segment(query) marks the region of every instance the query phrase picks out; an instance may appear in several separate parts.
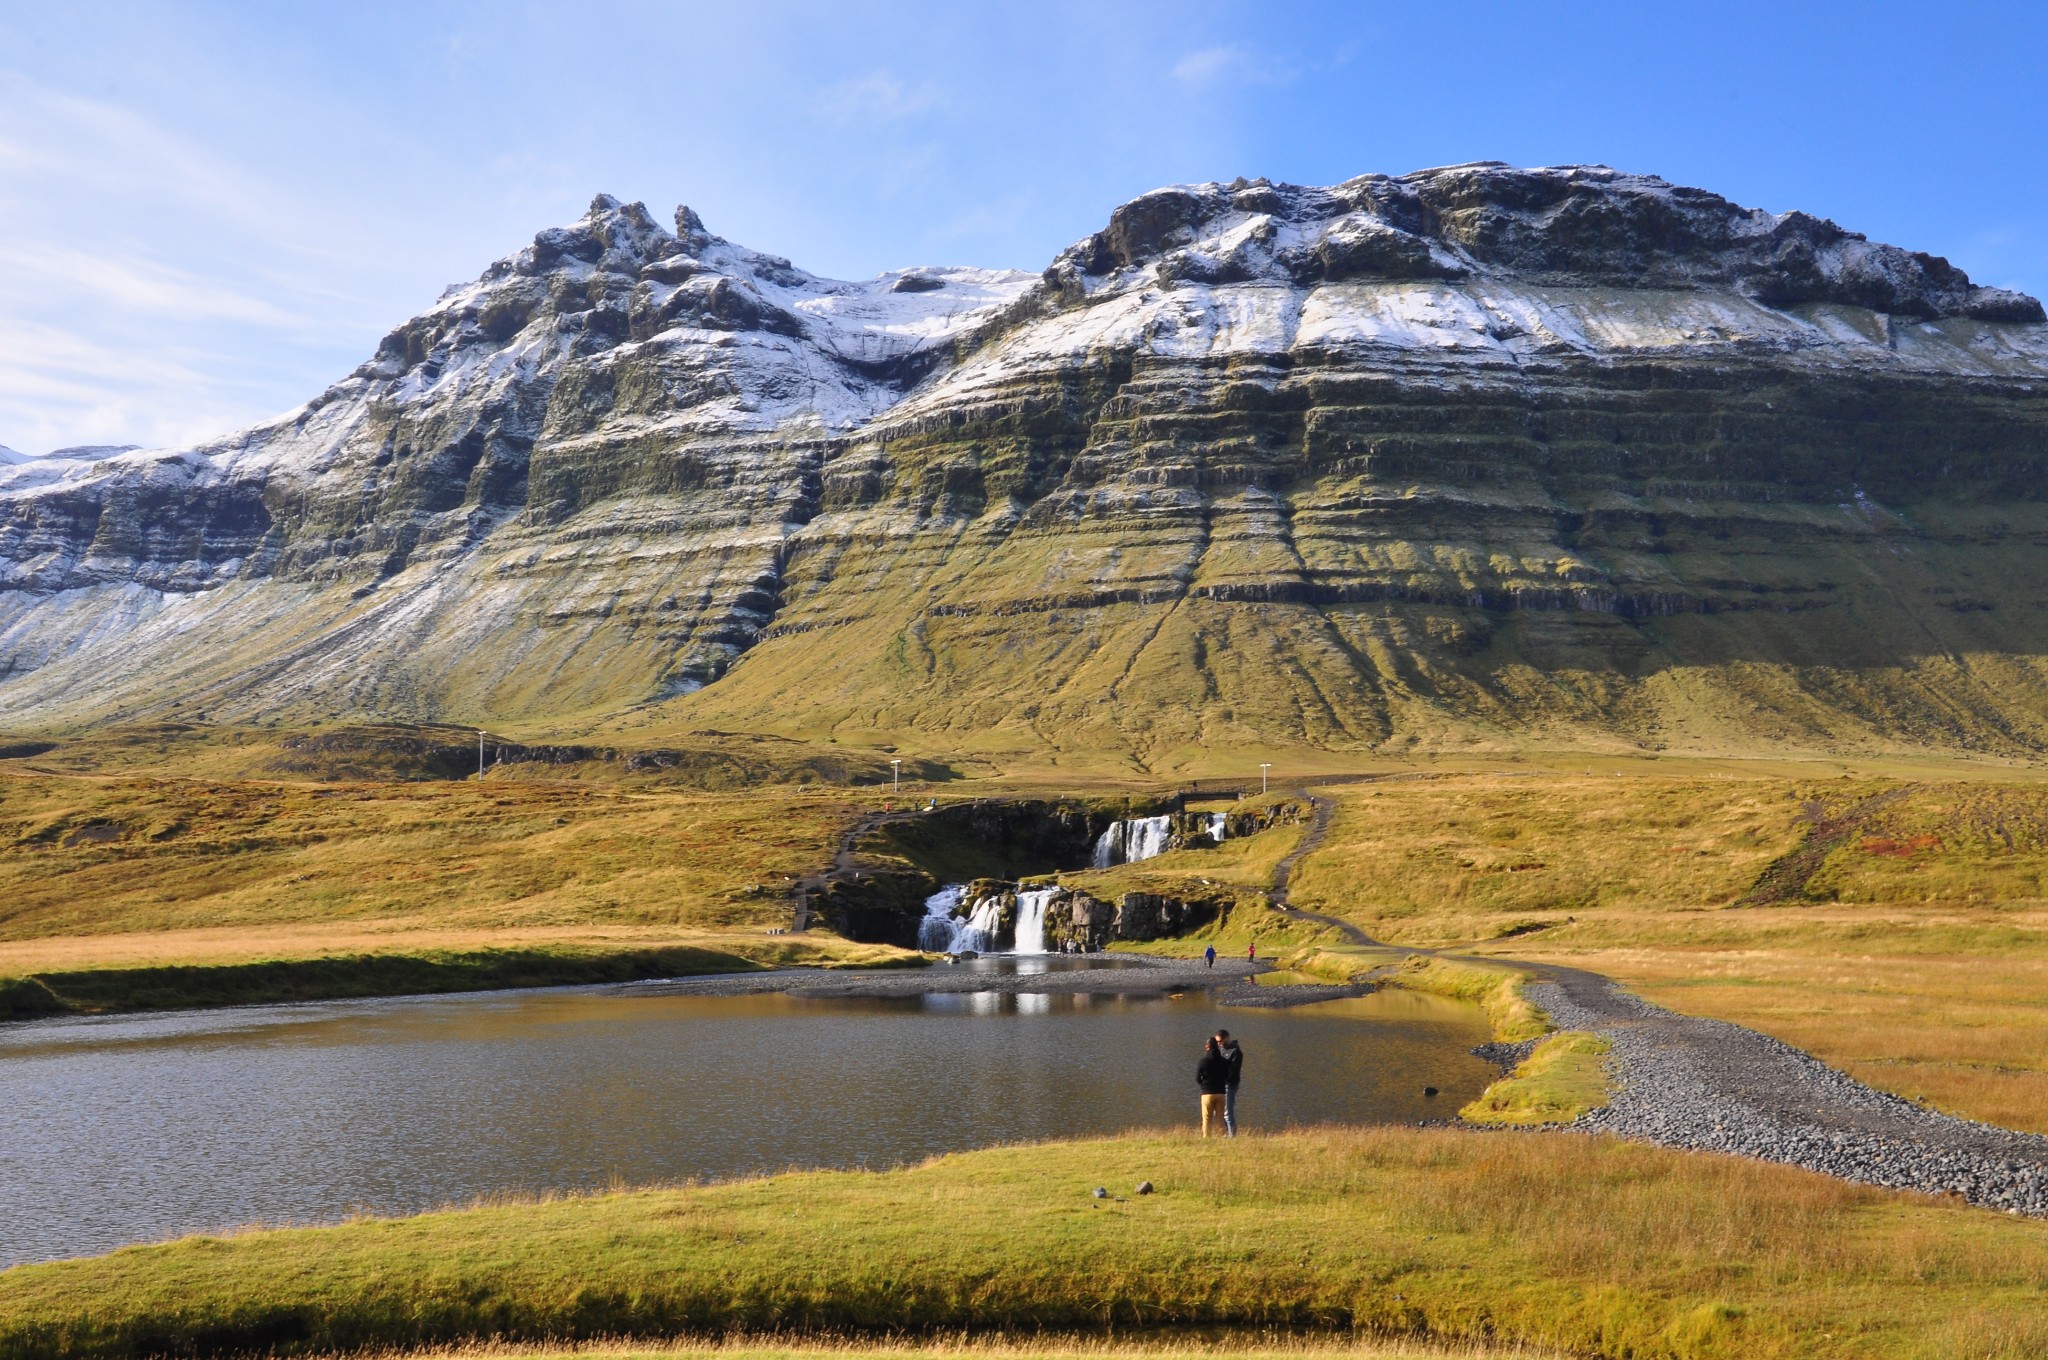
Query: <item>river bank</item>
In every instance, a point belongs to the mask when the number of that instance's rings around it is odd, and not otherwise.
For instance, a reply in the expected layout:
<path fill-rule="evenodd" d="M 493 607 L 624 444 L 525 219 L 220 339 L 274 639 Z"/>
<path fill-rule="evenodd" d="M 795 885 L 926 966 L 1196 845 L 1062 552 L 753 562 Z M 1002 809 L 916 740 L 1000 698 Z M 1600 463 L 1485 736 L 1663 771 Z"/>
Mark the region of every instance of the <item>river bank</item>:
<path fill-rule="evenodd" d="M 621 939 L 592 935 L 521 940 L 518 932 L 505 932 L 501 943 L 489 934 L 432 932 L 427 943 L 407 949 L 403 933 L 385 935 L 372 950 L 212 960 L 187 939 L 173 938 L 162 947 L 166 959 L 111 966 L 45 967 L 0 977 L 0 1021 L 112 1014 L 597 984 L 769 971 L 796 963 L 816 970 L 916 968 L 928 962 L 924 956 L 883 945 L 859 945 L 830 936 L 695 933 L 684 941 L 657 938 Z M 147 959 L 146 941 L 118 940 L 128 953 Z M 232 950 L 235 943 L 207 942 L 216 951 Z M 79 952 L 102 942 L 84 941 Z M 50 942 L 36 941 L 46 955 Z"/>

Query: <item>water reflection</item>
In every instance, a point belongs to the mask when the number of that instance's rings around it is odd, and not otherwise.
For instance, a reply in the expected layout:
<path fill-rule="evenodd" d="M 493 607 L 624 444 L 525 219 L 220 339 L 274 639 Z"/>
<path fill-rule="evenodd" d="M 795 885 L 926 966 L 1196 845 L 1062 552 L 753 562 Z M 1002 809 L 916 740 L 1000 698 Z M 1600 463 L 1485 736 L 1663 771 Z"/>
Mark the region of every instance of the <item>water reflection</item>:
<path fill-rule="evenodd" d="M 974 992 L 880 1000 L 758 996 L 715 999 L 620 990 L 511 993 L 0 1025 L 0 1264 L 103 1250 L 122 1243 L 249 1222 L 322 1221 L 357 1211 L 407 1212 L 501 1191 L 584 1188 L 815 1165 L 890 1165 L 951 1149 L 1193 1121 L 1192 1065 L 1202 1037 L 1220 1023 L 1241 1034 L 1249 1056 L 1242 1112 L 1251 1129 L 1321 1121 L 1411 1120 L 1448 1114 L 1483 1086 L 1491 1070 L 1464 1051 L 1486 1036 L 1475 1009 L 1400 992 L 1284 1011 L 1218 1009 L 1201 993 L 1176 998 Z"/>

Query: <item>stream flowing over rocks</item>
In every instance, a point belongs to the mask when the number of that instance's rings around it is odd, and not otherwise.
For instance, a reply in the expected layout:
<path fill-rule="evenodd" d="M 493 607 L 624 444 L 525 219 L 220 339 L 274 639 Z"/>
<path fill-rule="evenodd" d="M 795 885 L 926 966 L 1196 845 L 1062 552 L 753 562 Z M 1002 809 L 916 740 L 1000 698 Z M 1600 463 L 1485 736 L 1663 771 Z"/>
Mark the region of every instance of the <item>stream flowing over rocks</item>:
<path fill-rule="evenodd" d="M 1611 1103 L 1573 1126 L 1669 1146 L 1741 1155 L 1800 1167 L 1861 1183 L 1959 1197 L 1980 1206 L 2048 1219 L 2048 1138 L 1947 1116 L 1864 1085 L 1788 1044 L 1733 1024 L 1675 1014 L 1628 994 L 1607 978 L 1580 971 L 1530 964 L 1548 979 L 1525 990 L 1561 1030 L 1590 1030 L 1611 1041 L 1615 1089 Z"/>

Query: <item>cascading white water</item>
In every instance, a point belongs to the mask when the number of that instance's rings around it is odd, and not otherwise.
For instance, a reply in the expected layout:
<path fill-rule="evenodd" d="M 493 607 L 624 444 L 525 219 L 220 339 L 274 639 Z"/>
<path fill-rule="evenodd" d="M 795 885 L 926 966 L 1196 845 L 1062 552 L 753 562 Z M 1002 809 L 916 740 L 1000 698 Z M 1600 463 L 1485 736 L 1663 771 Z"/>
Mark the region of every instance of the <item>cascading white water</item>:
<path fill-rule="evenodd" d="M 954 954 L 1008 952 L 1025 954 L 1046 953 L 1046 919 L 1050 903 L 1060 890 L 1057 886 L 1016 892 L 1015 941 L 1010 951 L 997 951 L 997 941 L 1006 894 L 980 899 L 964 919 L 955 915 L 964 899 L 966 884 L 949 884 L 925 899 L 926 916 L 919 922 L 918 945 L 921 950 Z"/>
<path fill-rule="evenodd" d="M 994 953 L 1006 894 L 981 899 L 964 919 L 956 915 L 967 891 L 964 884 L 948 884 L 926 899 L 926 915 L 919 924 L 919 947 L 934 953 Z M 1097 839 L 1090 862 L 1095 869 L 1150 859 L 1166 851 L 1172 835 L 1172 817 L 1163 816 L 1115 821 Z M 1011 954 L 1037 954 L 1046 953 L 1046 922 L 1050 904 L 1062 889 L 1057 886 L 1020 890 L 1013 893 L 1016 911 Z M 1215 813 L 1206 815 L 1207 834 L 1220 843 L 1227 835 L 1227 814 Z"/>
<path fill-rule="evenodd" d="M 955 938 L 955 952 L 989 953 L 995 951 L 997 931 L 1000 927 L 1003 902 L 1000 896 L 981 899 L 965 921 L 959 925 Z"/>
<path fill-rule="evenodd" d="M 1125 842 L 1125 862 L 1137 862 L 1151 858 L 1165 852 L 1171 835 L 1171 817 L 1163 815 L 1151 818 L 1137 819 L 1129 822 Z"/>
<path fill-rule="evenodd" d="M 926 915 L 919 923 L 918 948 L 930 952 L 957 952 L 956 941 L 960 923 L 952 917 L 965 891 L 965 884 L 950 884 L 928 897 L 925 902 Z"/>
<path fill-rule="evenodd" d="M 1095 843 L 1091 859 L 1091 868 L 1099 870 L 1111 867 L 1116 861 L 1115 857 L 1121 844 L 1121 835 L 1124 822 L 1111 822 Z"/>
<path fill-rule="evenodd" d="M 921 950 L 948 953 L 986 953 L 993 951 L 1003 904 L 1001 897 L 981 899 L 964 920 L 955 916 L 965 892 L 966 884 L 950 884 L 925 900 L 926 915 L 919 923 L 918 943 Z"/>
<path fill-rule="evenodd" d="M 1046 953 L 1046 921 L 1049 904 L 1060 890 L 1055 887 L 1018 891 L 1014 952 L 1021 954 Z"/>
<path fill-rule="evenodd" d="M 1132 863 L 1155 857 L 1166 850 L 1171 834 L 1171 816 L 1163 816 L 1119 821 L 1111 824 L 1096 842 L 1091 862 L 1093 868 L 1104 869 L 1120 863 Z"/>

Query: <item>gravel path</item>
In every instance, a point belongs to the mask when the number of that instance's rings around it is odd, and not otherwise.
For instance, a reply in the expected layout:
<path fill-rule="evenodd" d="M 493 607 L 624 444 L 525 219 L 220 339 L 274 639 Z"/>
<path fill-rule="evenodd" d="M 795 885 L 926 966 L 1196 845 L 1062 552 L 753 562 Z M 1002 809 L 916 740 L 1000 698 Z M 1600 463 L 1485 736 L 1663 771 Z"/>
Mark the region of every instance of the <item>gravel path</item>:
<path fill-rule="evenodd" d="M 2048 1218 L 2048 1139 L 1947 1116 L 1866 1086 L 1787 1044 L 1733 1024 L 1678 1015 L 1634 997 L 1601 975 L 1546 965 L 1525 964 L 1545 979 L 1526 991 L 1561 1029 L 1593 1030 L 1611 1041 L 1617 1089 L 1612 1103 L 1574 1126 L 1675 1147 L 1730 1153 L 1803 1167 L 1865 1184 L 1959 1196 L 1976 1205 Z"/>

